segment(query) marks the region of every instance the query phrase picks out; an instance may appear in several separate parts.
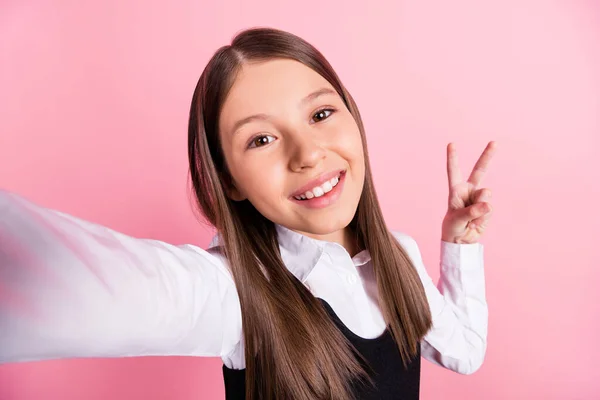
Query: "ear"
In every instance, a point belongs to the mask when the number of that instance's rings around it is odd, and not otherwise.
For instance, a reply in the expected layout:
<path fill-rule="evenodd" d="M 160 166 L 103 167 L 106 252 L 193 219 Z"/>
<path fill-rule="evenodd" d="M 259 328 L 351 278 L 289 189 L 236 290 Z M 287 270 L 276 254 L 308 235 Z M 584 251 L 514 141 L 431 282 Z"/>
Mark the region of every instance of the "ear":
<path fill-rule="evenodd" d="M 246 198 L 237 188 L 231 177 L 227 176 L 224 180 L 224 187 L 227 195 L 231 200 L 236 201 L 242 201 L 246 199 Z"/>

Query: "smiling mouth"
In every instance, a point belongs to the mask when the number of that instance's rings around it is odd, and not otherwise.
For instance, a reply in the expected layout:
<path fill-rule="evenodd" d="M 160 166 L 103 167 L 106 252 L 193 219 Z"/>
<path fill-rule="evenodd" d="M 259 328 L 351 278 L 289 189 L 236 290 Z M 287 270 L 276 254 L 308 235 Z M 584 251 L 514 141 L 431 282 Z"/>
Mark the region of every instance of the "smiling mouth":
<path fill-rule="evenodd" d="M 315 187 L 307 191 L 300 195 L 293 196 L 293 198 L 299 201 L 304 201 L 322 197 L 323 196 L 330 192 L 338 185 L 343 174 L 345 174 L 345 171 L 340 171 L 340 173 L 336 176 L 318 186 Z"/>

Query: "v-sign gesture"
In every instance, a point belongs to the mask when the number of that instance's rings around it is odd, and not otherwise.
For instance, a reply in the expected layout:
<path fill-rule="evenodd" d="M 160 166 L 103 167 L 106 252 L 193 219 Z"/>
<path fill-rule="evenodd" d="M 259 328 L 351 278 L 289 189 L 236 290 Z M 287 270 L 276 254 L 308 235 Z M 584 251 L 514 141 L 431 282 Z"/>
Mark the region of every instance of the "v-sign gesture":
<path fill-rule="evenodd" d="M 490 203 L 491 189 L 480 187 L 482 179 L 487 169 L 490 160 L 496 149 L 496 143 L 492 141 L 487 146 L 478 160 L 468 180 L 463 181 L 459 167 L 457 154 L 453 142 L 447 145 L 447 168 L 449 188 L 448 209 L 442 224 L 442 241 L 465 244 L 477 242 L 485 230 L 491 216 L 492 208 Z"/>

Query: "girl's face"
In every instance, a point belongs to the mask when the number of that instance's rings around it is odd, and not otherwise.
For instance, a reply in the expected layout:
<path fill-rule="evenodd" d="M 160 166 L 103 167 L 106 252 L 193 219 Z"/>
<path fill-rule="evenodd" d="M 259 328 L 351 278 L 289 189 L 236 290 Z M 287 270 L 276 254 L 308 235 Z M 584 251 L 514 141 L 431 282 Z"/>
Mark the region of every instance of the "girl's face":
<path fill-rule="evenodd" d="M 326 239 L 340 232 L 354 217 L 363 188 L 365 173 L 363 148 L 358 125 L 335 90 L 322 76 L 299 62 L 279 59 L 245 64 L 239 73 L 223 106 L 219 122 L 222 147 L 234 186 L 228 193 L 233 200 L 248 199 L 261 214 L 273 222 L 317 238 Z"/>

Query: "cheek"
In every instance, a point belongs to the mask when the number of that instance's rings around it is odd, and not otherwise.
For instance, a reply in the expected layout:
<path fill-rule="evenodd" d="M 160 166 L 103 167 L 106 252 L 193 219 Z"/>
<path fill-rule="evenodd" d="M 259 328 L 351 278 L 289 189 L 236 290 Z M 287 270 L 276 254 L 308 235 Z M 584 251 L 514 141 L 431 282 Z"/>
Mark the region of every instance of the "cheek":
<path fill-rule="evenodd" d="M 339 141 L 339 152 L 348 162 L 351 168 L 352 186 L 348 186 L 356 189 L 356 196 L 359 196 L 362 191 L 362 187 L 364 183 L 366 169 L 362 139 L 358 126 L 357 126 L 352 119 L 352 123 L 347 129 L 343 139 Z"/>
<path fill-rule="evenodd" d="M 362 141 L 360 131 L 352 119 L 352 122 L 347 124 L 347 126 L 340 130 L 340 135 L 336 139 L 336 143 L 339 149 L 339 152 L 349 161 L 356 164 L 364 164 L 364 155 Z"/>
<path fill-rule="evenodd" d="M 284 171 L 276 167 L 271 163 L 254 160 L 246 160 L 236 172 L 236 178 L 237 186 L 241 193 L 251 201 L 256 206 L 262 203 L 272 203 L 278 200 L 284 189 Z"/>

